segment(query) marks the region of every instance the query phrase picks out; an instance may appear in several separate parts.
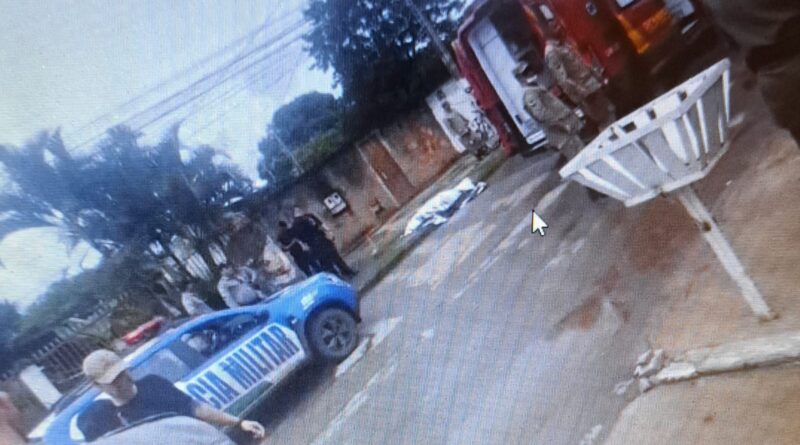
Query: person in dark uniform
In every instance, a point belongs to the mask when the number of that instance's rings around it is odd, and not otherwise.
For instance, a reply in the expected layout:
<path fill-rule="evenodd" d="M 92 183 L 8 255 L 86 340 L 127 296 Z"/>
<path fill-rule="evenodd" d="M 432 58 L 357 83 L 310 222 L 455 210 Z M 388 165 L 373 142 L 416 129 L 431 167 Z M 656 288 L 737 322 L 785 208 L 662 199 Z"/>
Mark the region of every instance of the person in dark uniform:
<path fill-rule="evenodd" d="M 295 207 L 291 230 L 299 240 L 308 245 L 310 249 L 311 257 L 316 259 L 323 270 L 340 275 L 354 276 L 357 272 L 351 268 L 344 260 L 339 253 L 324 225 L 320 219 L 311 213 L 305 213 L 300 209 Z"/>
<path fill-rule="evenodd" d="M 790 132 L 800 146 L 800 112 L 798 108 L 800 101 L 800 1 L 794 0 L 703 0 L 713 19 L 725 34 L 745 51 L 745 57 L 748 68 L 756 74 L 761 93 L 776 123 Z"/>
<path fill-rule="evenodd" d="M 296 230 L 292 229 L 286 221 L 278 221 L 279 230 L 277 240 L 283 250 L 291 255 L 295 263 L 300 270 L 309 277 L 313 275 L 317 272 L 307 247 L 295 236 Z"/>

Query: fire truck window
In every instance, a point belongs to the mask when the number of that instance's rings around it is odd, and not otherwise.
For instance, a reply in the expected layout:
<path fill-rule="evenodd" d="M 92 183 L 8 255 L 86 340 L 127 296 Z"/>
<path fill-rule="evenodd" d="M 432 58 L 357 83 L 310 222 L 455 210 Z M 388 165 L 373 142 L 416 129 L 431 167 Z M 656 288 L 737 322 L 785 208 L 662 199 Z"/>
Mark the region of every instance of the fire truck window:
<path fill-rule="evenodd" d="M 490 20 L 494 23 L 502 39 L 509 51 L 517 61 L 528 63 L 533 71 L 540 71 L 543 67 L 542 55 L 538 49 L 537 39 L 524 17 L 520 7 L 499 8 L 490 16 Z"/>
<path fill-rule="evenodd" d="M 636 2 L 636 0 L 616 0 L 617 5 L 621 8 L 624 8 Z"/>

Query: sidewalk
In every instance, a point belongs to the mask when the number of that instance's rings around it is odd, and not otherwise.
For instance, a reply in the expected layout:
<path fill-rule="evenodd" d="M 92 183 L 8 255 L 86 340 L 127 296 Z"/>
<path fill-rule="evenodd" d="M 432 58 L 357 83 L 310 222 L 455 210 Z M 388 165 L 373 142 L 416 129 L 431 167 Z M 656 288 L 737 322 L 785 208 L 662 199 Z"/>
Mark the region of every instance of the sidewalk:
<path fill-rule="evenodd" d="M 783 334 L 800 329 L 800 302 L 797 298 L 800 257 L 800 181 L 796 178 L 800 164 L 800 151 L 788 134 L 773 127 L 756 89 L 744 89 L 744 73 L 740 64 L 733 64 L 732 114 L 739 123 L 732 130 L 732 148 L 711 174 L 695 186 L 700 198 L 709 207 L 769 305 L 780 316 L 777 320 L 761 322 L 753 315 L 710 249 L 696 233 L 673 233 L 674 237 L 695 237 L 687 242 L 677 269 L 666 276 L 665 293 L 671 296 L 664 310 L 652 317 L 646 330 L 652 349 L 663 349 L 674 356 L 682 352 L 744 340 Z M 714 375 L 679 383 L 660 385 L 639 397 L 626 407 L 609 433 L 606 444 L 692 444 L 768 444 L 797 443 L 800 436 L 800 422 L 796 413 L 800 405 L 800 374 L 796 367 L 784 366 Z M 666 204 L 652 203 L 650 210 Z"/>
<path fill-rule="evenodd" d="M 431 230 L 421 230 L 407 237 L 402 237 L 406 224 L 416 210 L 426 201 L 440 191 L 454 187 L 458 182 L 467 177 L 476 182 L 486 180 L 506 159 L 500 149 L 493 151 L 481 161 L 477 161 L 473 156 L 465 155 L 456 160 L 454 164 L 432 184 L 406 204 L 356 248 L 345 256 L 345 260 L 359 272 L 351 282 L 361 295 L 382 278 L 431 232 Z"/>

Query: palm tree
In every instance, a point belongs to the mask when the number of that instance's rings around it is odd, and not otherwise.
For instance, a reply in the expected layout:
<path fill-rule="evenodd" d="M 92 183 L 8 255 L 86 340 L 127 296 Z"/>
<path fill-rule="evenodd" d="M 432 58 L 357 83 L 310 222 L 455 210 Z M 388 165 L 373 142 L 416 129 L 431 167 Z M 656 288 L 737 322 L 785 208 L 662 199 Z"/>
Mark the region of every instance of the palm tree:
<path fill-rule="evenodd" d="M 71 239 L 86 241 L 106 257 L 123 251 L 127 254 L 151 256 L 160 261 L 168 256 L 183 273 L 188 273 L 187 267 L 171 247 L 176 240 L 184 240 L 202 259 L 209 272 L 205 279 L 217 279 L 218 271 L 211 250 L 214 240 L 222 230 L 222 217 L 230 203 L 252 192 L 252 185 L 235 167 L 214 161 L 218 154 L 212 147 L 200 147 L 186 163 L 181 160 L 181 145 L 175 127 L 158 145 L 151 147 L 139 145 L 139 134 L 122 126 L 110 130 L 93 154 L 78 159 L 71 157 L 65 148 L 58 132 L 44 133 L 21 149 L 0 146 L 0 161 L 8 174 L 11 184 L 9 191 L 0 194 L 0 239 L 15 231 L 27 228 L 51 226 L 58 227 Z"/>

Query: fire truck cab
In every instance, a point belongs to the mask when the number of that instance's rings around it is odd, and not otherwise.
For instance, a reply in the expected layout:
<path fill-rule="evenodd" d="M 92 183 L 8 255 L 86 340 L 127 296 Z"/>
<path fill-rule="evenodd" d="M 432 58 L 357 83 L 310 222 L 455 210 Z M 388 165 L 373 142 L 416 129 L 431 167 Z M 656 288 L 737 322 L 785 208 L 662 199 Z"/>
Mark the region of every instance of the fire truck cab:
<path fill-rule="evenodd" d="M 635 93 L 648 90 L 642 87 L 643 79 L 662 64 L 684 30 L 693 28 L 689 24 L 699 16 L 691 0 L 626 0 L 478 0 L 468 8 L 453 45 L 460 71 L 469 83 L 477 103 L 497 129 L 503 149 L 508 155 L 524 147 L 537 148 L 545 144 L 544 135 L 539 126 L 522 107 L 523 89 L 512 72 L 520 62 L 525 62 L 539 73 L 540 81 L 559 93 L 543 63 L 545 40 L 551 36 L 566 40 L 580 52 L 586 63 L 591 65 L 608 83 L 610 95 L 620 111 L 625 112 L 646 101 L 646 97 L 637 98 Z"/>

